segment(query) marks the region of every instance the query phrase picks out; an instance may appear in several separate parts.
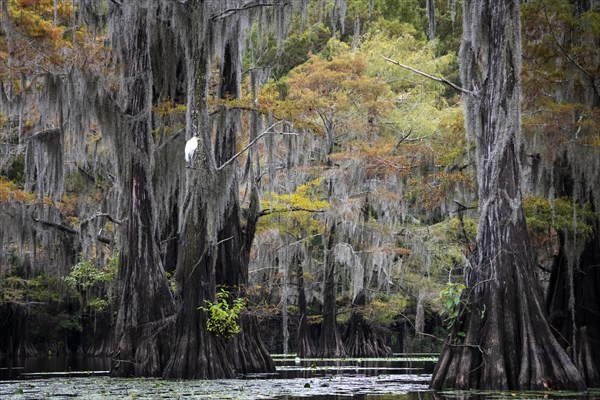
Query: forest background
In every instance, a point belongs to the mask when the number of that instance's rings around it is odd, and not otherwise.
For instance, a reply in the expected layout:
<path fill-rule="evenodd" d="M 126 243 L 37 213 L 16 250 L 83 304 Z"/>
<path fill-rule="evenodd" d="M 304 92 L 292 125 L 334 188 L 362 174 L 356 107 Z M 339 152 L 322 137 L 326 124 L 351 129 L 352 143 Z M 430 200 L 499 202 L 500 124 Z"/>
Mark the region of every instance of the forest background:
<path fill-rule="evenodd" d="M 190 341 L 254 343 L 263 341 L 269 351 L 319 356 L 384 355 L 394 352 L 438 352 L 458 317 L 469 252 L 474 249 L 478 215 L 474 144 L 465 134 L 460 91 L 395 65 L 385 57 L 458 84 L 458 50 L 462 32 L 460 0 L 330 0 L 286 2 L 203 2 L 185 18 L 182 13 L 195 2 L 158 1 L 146 3 L 146 12 L 121 1 L 10 0 L 2 2 L 0 49 L 0 355 L 70 354 L 112 356 L 134 353 L 135 343 L 175 324 L 181 329 L 173 350 L 160 341 L 149 342 L 150 365 L 123 374 L 197 377 L 207 369 L 175 361 L 188 352 Z M 597 373 L 587 376 L 588 384 L 600 384 L 594 360 L 600 359 L 600 223 L 598 209 L 600 194 L 600 12 L 596 1 L 534 0 L 521 3 L 523 52 L 521 178 L 527 222 L 550 321 L 558 339 L 583 369 Z M 237 371 L 270 368 L 257 349 L 247 358 L 231 353 L 228 363 Z M 184 143 L 197 134 L 200 144 L 192 163 L 184 161 Z M 229 365 L 209 367 L 211 377 L 232 374 Z"/>

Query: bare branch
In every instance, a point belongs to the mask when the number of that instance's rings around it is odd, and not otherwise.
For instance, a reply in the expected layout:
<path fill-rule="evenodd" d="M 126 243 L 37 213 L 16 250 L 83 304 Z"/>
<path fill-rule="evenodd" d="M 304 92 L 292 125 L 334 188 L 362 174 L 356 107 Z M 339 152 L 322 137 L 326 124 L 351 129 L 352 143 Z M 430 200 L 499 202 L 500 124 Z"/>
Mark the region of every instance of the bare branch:
<path fill-rule="evenodd" d="M 401 144 L 407 139 L 408 139 L 411 134 L 412 134 L 413 128 L 411 127 L 409 131 L 409 132 L 404 135 L 403 135 L 394 148 L 394 150 L 397 150 L 400 145 Z"/>
<path fill-rule="evenodd" d="M 259 217 L 260 217 L 280 212 L 280 213 L 287 212 L 299 212 L 299 211 L 315 213 L 322 213 L 326 211 L 321 209 L 315 210 L 307 209 L 299 207 L 291 207 L 284 210 L 279 210 L 267 209 L 263 210 L 259 213 Z"/>
<path fill-rule="evenodd" d="M 52 128 L 44 130 L 35 133 L 28 137 L 27 140 L 37 139 L 43 136 L 58 134 L 60 134 L 60 128 Z"/>
<path fill-rule="evenodd" d="M 475 96 L 477 95 L 475 92 L 467 90 L 463 88 L 444 78 L 437 77 L 429 74 L 409 66 L 399 63 L 399 62 L 384 56 L 380 56 L 384 59 L 389 62 L 411 71 L 419 75 L 426 77 L 430 79 L 447 85 L 458 91 L 462 92 L 462 93 Z"/>
<path fill-rule="evenodd" d="M 236 12 L 248 10 L 253 8 L 262 7 L 269 7 L 279 5 L 276 3 L 262 3 L 259 1 L 255 1 L 255 2 L 247 4 L 241 7 L 237 8 L 233 8 L 225 10 L 209 18 L 214 21 L 215 20 L 226 17 Z"/>
<path fill-rule="evenodd" d="M 94 219 L 101 217 L 105 217 L 106 218 L 110 221 L 116 224 L 120 224 L 119 225 L 123 222 L 118 220 L 117 220 L 109 214 L 107 213 L 98 213 L 94 215 L 89 217 L 85 220 L 80 223 L 83 224 L 88 223 Z"/>
<path fill-rule="evenodd" d="M 600 98 L 600 93 L 596 85 L 596 81 L 600 78 L 599 76 L 594 76 L 581 65 L 580 65 L 578 61 L 571 56 L 561 44 L 555 34 L 552 28 L 550 20 L 548 16 L 546 8 L 543 9 L 548 28 L 555 43 L 559 49 L 569 61 L 591 80 L 593 90 L 597 97 Z"/>
<path fill-rule="evenodd" d="M 259 135 L 255 138 L 246 146 L 241 150 L 226 161 L 220 166 L 215 169 L 220 170 L 221 170 L 225 167 L 230 164 L 234 161 L 242 154 L 246 151 L 252 146 L 260 139 L 264 136 L 270 133 L 275 133 L 271 130 L 276 126 L 284 121 L 277 121 L 279 122 L 274 123 Z"/>
<path fill-rule="evenodd" d="M 255 106 L 245 106 L 241 105 L 235 106 L 220 105 L 215 109 L 208 114 L 211 116 L 218 114 L 223 111 L 237 110 L 257 112 L 265 114 L 267 113 L 263 111 L 259 108 Z"/>
<path fill-rule="evenodd" d="M 80 232 L 70 227 L 66 226 L 62 224 L 56 223 L 49 221 L 43 220 L 36 218 L 32 213 L 31 217 L 33 221 L 41 224 L 44 226 L 54 228 L 61 231 L 74 235 L 80 235 Z M 96 239 L 102 243 L 109 244 L 109 246 L 112 242 L 111 239 L 98 235 Z"/>
<path fill-rule="evenodd" d="M 78 234 L 80 233 L 76 230 L 67 226 L 60 224 L 44 220 L 37 219 L 32 213 L 31 217 L 34 222 L 38 222 L 44 226 L 51 227 L 70 234 Z"/>
<path fill-rule="evenodd" d="M 173 134 L 159 146 L 155 149 L 155 152 L 157 152 L 177 138 L 181 133 L 185 131 L 185 129 L 180 129 L 180 130 Z"/>
<path fill-rule="evenodd" d="M 457 206 L 458 207 L 456 211 L 454 211 L 452 212 L 459 213 L 460 213 L 464 211 L 473 209 L 477 209 L 477 207 L 470 206 L 466 206 L 456 200 L 453 200 L 453 201 Z"/>

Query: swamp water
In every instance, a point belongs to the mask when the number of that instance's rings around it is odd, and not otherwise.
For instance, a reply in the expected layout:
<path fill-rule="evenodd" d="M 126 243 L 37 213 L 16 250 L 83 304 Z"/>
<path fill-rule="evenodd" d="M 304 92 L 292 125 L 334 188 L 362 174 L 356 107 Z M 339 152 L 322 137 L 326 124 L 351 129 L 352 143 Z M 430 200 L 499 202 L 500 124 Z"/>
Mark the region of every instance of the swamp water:
<path fill-rule="evenodd" d="M 510 392 L 501 393 L 449 392 L 435 393 L 427 389 L 436 359 L 435 355 L 403 356 L 380 359 L 357 358 L 335 359 L 299 359 L 274 355 L 277 371 L 273 374 L 256 374 L 237 379 L 202 381 L 198 380 L 182 381 L 171 381 L 156 379 L 124 379 L 99 376 L 108 373 L 109 359 L 26 359 L 15 369 L 16 361 L 11 365 L 13 374 L 18 374 L 6 380 L 0 380 L 0 399 L 125 399 L 333 399 L 424 400 L 463 399 L 473 400 L 486 399 L 600 399 L 600 391 L 583 393 L 551 392 L 532 392 L 528 393 Z M 0 376 L 6 379 L 7 365 L 6 360 L 0 360 Z"/>

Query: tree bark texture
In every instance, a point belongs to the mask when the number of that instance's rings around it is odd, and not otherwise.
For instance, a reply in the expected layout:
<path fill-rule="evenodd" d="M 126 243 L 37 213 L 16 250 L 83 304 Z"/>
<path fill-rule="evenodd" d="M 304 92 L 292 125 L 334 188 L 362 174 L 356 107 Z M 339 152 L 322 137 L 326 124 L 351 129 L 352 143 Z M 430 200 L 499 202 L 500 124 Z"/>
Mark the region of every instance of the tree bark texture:
<path fill-rule="evenodd" d="M 170 354 L 171 330 L 170 318 L 174 313 L 174 303 L 162 265 L 154 235 L 155 213 L 151 187 L 153 156 L 150 115 L 152 98 L 148 32 L 150 14 L 147 7 L 135 1 L 122 4 L 123 17 L 120 22 L 132 25 L 133 37 L 124 38 L 122 59 L 125 69 L 125 123 L 130 137 L 131 157 L 129 166 L 128 207 L 128 218 L 125 245 L 120 257 L 121 277 L 124 282 L 116 320 L 114 349 L 111 376 L 160 376 Z"/>
<path fill-rule="evenodd" d="M 430 41 L 435 40 L 436 30 L 435 5 L 435 0 L 427 0 L 426 3 L 426 9 L 428 21 L 428 37 Z"/>
<path fill-rule="evenodd" d="M 165 369 L 163 377 L 173 379 L 200 379 L 233 378 L 236 374 L 232 364 L 229 359 L 225 357 L 227 345 L 224 340 L 217 337 L 207 330 L 207 313 L 197 308 L 201 306 L 206 306 L 205 300 L 214 301 L 215 296 L 214 259 L 214 247 L 206 241 L 206 223 L 200 210 L 198 217 L 195 221 L 187 222 L 180 241 L 179 258 L 179 263 L 177 271 L 177 280 L 179 289 L 182 294 L 181 305 L 177 316 L 176 331 L 173 342 L 174 349 L 170 360 Z"/>
<path fill-rule="evenodd" d="M 518 0 L 464 0 L 463 5 L 463 37 L 460 53 L 461 80 L 464 88 L 475 93 L 464 98 L 466 130 L 476 141 L 476 151 L 480 218 L 477 237 L 477 248 L 470 260 L 472 268 L 467 274 L 467 286 L 462 297 L 462 311 L 456 322 L 452 334 L 442 352 L 432 378 L 431 387 L 437 389 L 445 388 L 466 389 L 474 388 L 495 390 L 584 389 L 585 385 L 578 371 L 552 334 L 540 292 L 524 217 L 520 184 L 519 144 L 520 138 L 520 28 Z"/>

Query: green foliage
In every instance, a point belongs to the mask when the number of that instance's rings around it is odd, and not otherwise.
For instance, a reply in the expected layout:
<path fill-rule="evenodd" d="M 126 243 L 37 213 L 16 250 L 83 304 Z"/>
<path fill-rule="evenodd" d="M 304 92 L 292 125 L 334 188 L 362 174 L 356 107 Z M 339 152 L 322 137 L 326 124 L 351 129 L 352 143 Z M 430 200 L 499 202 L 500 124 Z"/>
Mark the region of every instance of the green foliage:
<path fill-rule="evenodd" d="M 446 321 L 449 330 L 453 327 L 460 312 L 461 294 L 466 287 L 463 283 L 447 283 L 445 288 L 440 291 L 438 298 L 438 300 L 442 308 L 442 312 L 446 317 Z"/>
<path fill-rule="evenodd" d="M 306 61 L 311 53 L 319 53 L 331 37 L 330 29 L 321 23 L 317 23 L 304 30 L 300 29 L 296 22 L 298 28 L 286 37 L 286 39 L 278 46 L 275 40 L 271 39 L 269 45 L 269 49 L 254 62 L 250 58 L 250 54 L 246 54 L 244 62 L 247 67 L 251 66 L 255 63 L 261 66 L 269 66 L 273 71 L 275 78 L 278 79 L 287 74 L 290 70 Z M 258 32 L 255 28 L 250 40 L 256 42 L 259 40 L 257 37 Z"/>
<path fill-rule="evenodd" d="M 600 124 L 600 114 L 598 110 L 600 87 L 598 79 L 598 60 L 600 56 L 600 9 L 592 6 L 590 10 L 576 9 L 585 3 L 566 0 L 547 0 L 528 2 L 522 5 L 523 47 L 523 103 L 524 131 L 526 135 L 539 135 L 541 140 L 536 139 L 543 148 L 542 154 L 551 163 L 563 155 L 565 148 L 575 143 L 582 145 L 577 151 L 586 156 L 600 147 L 600 139 L 598 135 Z"/>
<path fill-rule="evenodd" d="M 207 330 L 220 337 L 228 338 L 239 333 L 240 329 L 238 322 L 240 315 L 246 304 L 246 299 L 241 297 L 234 300 L 230 304 L 229 299 L 230 293 L 222 289 L 216 294 L 216 302 L 206 301 L 207 307 L 201 306 L 197 308 L 209 314 L 207 321 Z"/>
<path fill-rule="evenodd" d="M 65 188 L 66 192 L 71 193 L 76 193 L 80 194 L 85 192 L 88 182 L 81 172 L 79 170 L 75 170 L 68 174 L 65 178 Z"/>
<path fill-rule="evenodd" d="M 179 288 L 177 282 L 175 275 L 176 274 L 167 271 L 166 274 L 167 279 L 169 284 L 169 288 L 172 293 L 175 294 L 177 293 Z"/>
<path fill-rule="evenodd" d="M 18 270 L 11 268 L 8 272 L 7 276 L 0 280 L 0 306 L 4 304 L 21 304 L 31 302 L 34 304 L 51 303 L 59 302 L 63 299 L 60 294 L 56 289 L 58 284 L 57 280 L 54 276 L 43 274 L 39 274 L 32 278 L 24 278 Z"/>
<path fill-rule="evenodd" d="M 65 312 L 61 312 L 56 319 L 56 325 L 57 329 L 62 331 L 71 332 L 75 331 L 78 332 L 82 332 L 83 328 L 80 314 L 73 314 Z"/>
<path fill-rule="evenodd" d="M 108 307 L 112 300 L 110 290 L 105 289 L 106 285 L 112 283 L 116 278 L 118 271 L 118 252 L 115 253 L 104 266 L 98 266 L 98 259 L 83 259 L 72 267 L 70 273 L 66 276 L 62 278 L 67 284 L 71 288 L 75 290 L 80 294 L 81 306 L 95 312 L 99 312 L 103 311 Z"/>
<path fill-rule="evenodd" d="M 470 218 L 452 218 L 449 222 L 450 232 L 449 232 L 452 239 L 456 240 L 457 242 L 468 243 L 473 243 L 475 240 L 477 234 L 478 224 L 477 220 Z"/>
<path fill-rule="evenodd" d="M 409 304 L 409 299 L 404 294 L 400 293 L 387 294 L 385 293 L 378 293 L 372 301 L 365 306 L 365 312 L 364 314 L 367 319 L 383 326 L 392 326 L 400 316 L 407 308 Z"/>
<path fill-rule="evenodd" d="M 7 276 L 0 281 L 0 293 L 1 291 L 0 300 L 0 305 L 7 303 L 17 303 L 21 302 L 25 299 L 27 292 L 28 287 L 30 282 L 28 280 L 21 278 L 17 276 Z"/>
<path fill-rule="evenodd" d="M 402 32 L 409 28 L 421 39 L 425 39 L 425 32 L 423 28 L 426 23 L 426 18 L 424 9 L 418 0 L 379 0 L 375 2 L 374 7 L 377 18 L 376 22 L 371 29 L 383 30 L 391 37 L 397 37 Z"/>
<path fill-rule="evenodd" d="M 335 39 L 331 39 L 319 55 L 311 55 L 307 62 L 293 69 L 285 79 L 285 87 L 267 86 L 261 95 L 260 101 L 264 106 L 273 108 L 277 116 L 291 121 L 298 127 L 308 128 L 312 133 L 327 137 L 328 154 L 346 144 L 358 139 L 364 139 L 366 135 L 373 134 L 379 122 L 387 116 L 392 109 L 391 94 L 388 85 L 381 79 L 367 74 L 367 66 L 364 55 L 353 53 L 348 45 Z M 277 88 L 279 94 L 285 92 L 287 96 L 283 98 L 275 94 Z"/>
<path fill-rule="evenodd" d="M 271 194 L 269 198 L 262 201 L 262 207 L 264 211 L 268 210 L 268 214 L 260 220 L 260 229 L 272 228 L 274 226 L 278 227 L 282 232 L 287 232 L 296 237 L 306 237 L 321 233 L 325 227 L 324 222 L 315 218 L 315 213 L 322 212 L 329 208 L 329 204 L 326 200 L 322 200 L 323 195 L 322 190 L 323 178 L 318 178 L 299 186 L 293 194 Z"/>
<path fill-rule="evenodd" d="M 86 289 L 93 286 L 98 282 L 108 282 L 114 280 L 117 271 L 118 263 L 113 257 L 106 266 L 99 268 L 93 260 L 83 260 L 74 265 L 71 269 L 71 271 L 67 276 L 62 279 L 71 287 L 75 289 Z"/>
<path fill-rule="evenodd" d="M 25 155 L 20 154 L 13 159 L 9 166 L 6 170 L 2 170 L 2 175 L 6 176 L 7 179 L 14 183 L 19 187 L 22 188 L 24 184 Z"/>
<path fill-rule="evenodd" d="M 547 198 L 536 195 L 531 195 L 524 198 L 524 207 L 528 229 L 537 234 L 542 234 L 547 233 L 552 229 L 586 238 L 590 238 L 593 233 L 593 222 L 595 219 L 595 214 L 589 202 L 583 205 L 578 204 L 574 204 L 572 199 L 563 197 L 555 199 L 552 204 Z"/>

